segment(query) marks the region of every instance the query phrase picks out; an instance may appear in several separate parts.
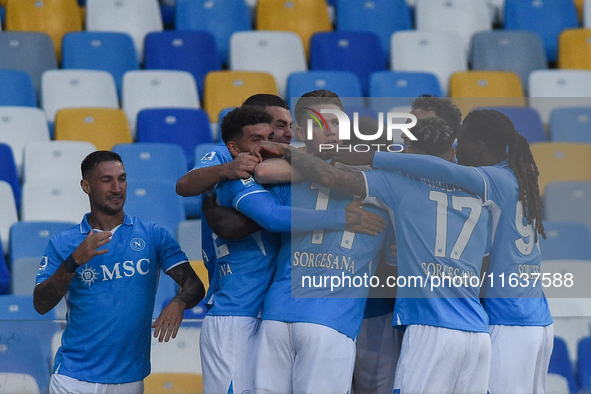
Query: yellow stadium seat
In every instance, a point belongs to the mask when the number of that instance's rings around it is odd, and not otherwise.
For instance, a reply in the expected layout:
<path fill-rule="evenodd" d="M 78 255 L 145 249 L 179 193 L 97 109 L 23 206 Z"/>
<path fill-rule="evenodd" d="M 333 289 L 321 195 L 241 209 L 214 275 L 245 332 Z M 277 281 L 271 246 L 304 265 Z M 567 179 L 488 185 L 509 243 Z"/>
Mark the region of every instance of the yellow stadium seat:
<path fill-rule="evenodd" d="M 67 33 L 74 31 L 81 31 L 83 27 L 79 5 L 76 0 L 8 0 L 6 7 L 6 18 L 5 25 L 7 31 L 29 31 L 46 33 L 51 37 L 55 48 L 58 61 L 61 59 L 62 37 Z"/>
<path fill-rule="evenodd" d="M 209 286 L 209 278 L 207 269 L 204 264 L 203 260 L 193 260 L 191 261 L 190 262 L 191 266 L 194 270 L 203 283 L 205 288 L 205 291 L 207 291 Z"/>
<path fill-rule="evenodd" d="M 218 115 L 223 109 L 242 105 L 245 100 L 252 95 L 262 93 L 278 95 L 278 89 L 274 78 L 272 74 L 261 72 L 235 71 L 215 71 L 207 74 L 205 78 L 204 87 L 204 108 L 208 113 L 210 118 L 210 122 L 214 123 L 218 121 Z"/>
<path fill-rule="evenodd" d="M 583 17 L 583 13 L 584 5 L 585 0 L 574 0 L 575 6 L 577 11 L 577 15 L 579 19 L 579 21 L 582 21 Z"/>
<path fill-rule="evenodd" d="M 56 116 L 55 129 L 55 140 L 66 140 L 85 141 L 90 142 L 95 145 L 98 150 L 111 150 L 114 145 L 133 142 L 129 125 L 125 113 L 121 109 L 103 108 L 66 108 L 58 111 Z"/>
<path fill-rule="evenodd" d="M 591 181 L 591 144 L 579 143 L 547 142 L 531 143 L 531 150 L 539 171 L 539 184 L 540 192 L 543 193 L 545 188 L 548 183 L 558 181 Z"/>
<path fill-rule="evenodd" d="M 591 28 L 582 28 L 578 29 L 569 29 L 563 30 L 559 36 L 558 53 L 558 67 L 565 69 L 582 69 L 591 70 Z"/>
<path fill-rule="evenodd" d="M 305 52 L 309 56 L 310 39 L 314 33 L 320 32 L 333 31 L 329 15 L 326 0 L 258 0 L 256 10 L 256 26 L 258 30 L 290 31 L 298 34 L 302 40 Z"/>
<path fill-rule="evenodd" d="M 144 381 L 144 394 L 200 394 L 204 393 L 202 376 L 198 374 L 186 373 L 151 373 Z"/>
<path fill-rule="evenodd" d="M 469 111 L 476 107 L 505 106 L 525 106 L 526 103 L 522 86 L 519 76 L 515 73 L 504 71 L 464 71 L 451 74 L 449 95 L 454 103 L 459 107 L 463 115 L 467 115 Z"/>

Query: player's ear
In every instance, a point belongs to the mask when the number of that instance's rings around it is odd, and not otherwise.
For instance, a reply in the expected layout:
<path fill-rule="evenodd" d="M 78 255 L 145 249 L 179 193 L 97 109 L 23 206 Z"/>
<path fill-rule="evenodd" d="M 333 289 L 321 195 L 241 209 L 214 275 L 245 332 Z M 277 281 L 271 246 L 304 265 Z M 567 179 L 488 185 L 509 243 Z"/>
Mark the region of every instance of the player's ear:
<path fill-rule="evenodd" d="M 295 128 L 295 134 L 298 141 L 305 142 L 306 140 L 306 135 L 304 130 L 302 126 L 296 125 Z"/>
<path fill-rule="evenodd" d="M 241 152 L 240 151 L 234 141 L 230 141 L 227 143 L 227 147 L 232 156 L 239 156 L 237 155 Z"/>
<path fill-rule="evenodd" d="M 86 194 L 90 194 L 90 186 L 89 182 L 85 179 L 82 179 L 80 183 L 81 186 L 83 190 Z"/>

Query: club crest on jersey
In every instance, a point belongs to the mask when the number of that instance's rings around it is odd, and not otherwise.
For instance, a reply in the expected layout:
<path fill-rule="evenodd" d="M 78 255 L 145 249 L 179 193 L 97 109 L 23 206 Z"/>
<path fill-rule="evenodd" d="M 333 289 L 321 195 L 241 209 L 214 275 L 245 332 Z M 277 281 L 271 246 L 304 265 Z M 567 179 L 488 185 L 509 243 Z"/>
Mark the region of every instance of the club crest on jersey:
<path fill-rule="evenodd" d="M 250 177 L 245 179 L 241 179 L 241 183 L 242 182 L 244 186 L 248 187 L 253 185 L 255 181 L 253 177 L 251 175 Z"/>
<path fill-rule="evenodd" d="M 98 275 L 97 271 L 93 268 L 89 266 L 84 266 L 82 270 L 79 273 L 79 275 L 84 284 L 88 285 L 89 287 L 94 283 L 98 276 Z"/>
<path fill-rule="evenodd" d="M 215 156 L 216 154 L 217 153 L 212 151 L 205 154 L 200 160 L 201 161 L 211 161 Z"/>
<path fill-rule="evenodd" d="M 130 247 L 135 251 L 140 251 L 144 249 L 146 245 L 145 241 L 143 239 L 139 238 L 133 238 L 130 242 Z"/>

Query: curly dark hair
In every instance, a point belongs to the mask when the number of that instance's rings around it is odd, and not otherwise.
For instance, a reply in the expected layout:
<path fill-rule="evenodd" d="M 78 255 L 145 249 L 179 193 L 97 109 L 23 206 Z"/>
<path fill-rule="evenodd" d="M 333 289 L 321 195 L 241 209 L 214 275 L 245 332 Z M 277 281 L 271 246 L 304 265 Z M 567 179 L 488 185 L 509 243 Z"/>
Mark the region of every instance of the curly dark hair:
<path fill-rule="evenodd" d="M 433 111 L 437 117 L 442 118 L 451 128 L 456 135 L 461 125 L 462 118 L 462 114 L 460 110 L 450 99 L 431 96 L 429 95 L 423 95 L 413 100 L 411 107 L 411 109 L 421 109 L 427 111 Z"/>
<path fill-rule="evenodd" d="M 443 119 L 436 116 L 418 120 L 416 125 L 410 129 L 410 130 L 417 139 L 416 141 L 411 141 L 409 146 L 413 149 L 417 149 L 427 154 L 435 156 L 439 156 L 451 149 L 456 136 L 456 134 L 444 119 Z"/>
<path fill-rule="evenodd" d="M 254 106 L 242 106 L 236 108 L 231 111 L 223 118 L 221 126 L 221 135 L 223 140 L 226 144 L 230 141 L 238 138 L 242 135 L 243 129 L 246 126 L 254 125 L 264 123 L 271 123 L 273 119 L 271 115 L 263 108 Z"/>

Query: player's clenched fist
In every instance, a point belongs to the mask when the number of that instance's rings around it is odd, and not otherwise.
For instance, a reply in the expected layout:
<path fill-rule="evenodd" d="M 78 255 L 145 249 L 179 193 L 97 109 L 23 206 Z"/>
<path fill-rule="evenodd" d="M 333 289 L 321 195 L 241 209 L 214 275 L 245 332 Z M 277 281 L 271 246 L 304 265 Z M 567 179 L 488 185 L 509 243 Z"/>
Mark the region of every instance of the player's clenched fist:
<path fill-rule="evenodd" d="M 250 177 L 254 170 L 255 166 L 259 163 L 259 158 L 249 153 L 244 153 L 244 152 L 237 155 L 234 160 L 230 161 L 227 165 L 224 170 L 224 176 L 229 180 L 243 179 Z"/>

